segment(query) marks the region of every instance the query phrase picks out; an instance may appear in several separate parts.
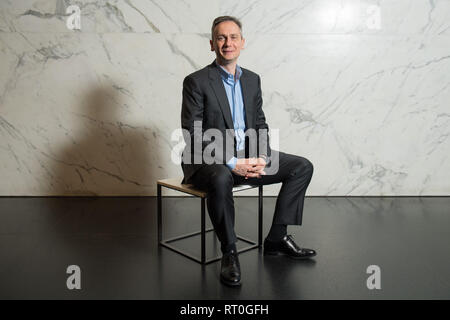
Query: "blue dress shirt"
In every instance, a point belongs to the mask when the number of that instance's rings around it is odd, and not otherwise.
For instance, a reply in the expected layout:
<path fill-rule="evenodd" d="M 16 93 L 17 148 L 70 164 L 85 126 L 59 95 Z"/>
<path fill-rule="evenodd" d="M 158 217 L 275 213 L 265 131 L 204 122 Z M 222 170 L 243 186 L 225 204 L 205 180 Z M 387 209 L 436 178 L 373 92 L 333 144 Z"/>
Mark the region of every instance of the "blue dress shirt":
<path fill-rule="evenodd" d="M 221 65 L 219 69 L 221 76 L 225 89 L 230 107 L 232 116 L 236 139 L 236 151 L 244 150 L 245 146 L 245 118 L 244 105 L 241 86 L 240 83 L 240 78 L 243 72 L 241 68 L 236 64 L 236 69 L 235 76 L 230 73 L 225 69 Z M 228 167 L 232 170 L 236 167 L 237 158 L 233 156 L 227 164 Z"/>

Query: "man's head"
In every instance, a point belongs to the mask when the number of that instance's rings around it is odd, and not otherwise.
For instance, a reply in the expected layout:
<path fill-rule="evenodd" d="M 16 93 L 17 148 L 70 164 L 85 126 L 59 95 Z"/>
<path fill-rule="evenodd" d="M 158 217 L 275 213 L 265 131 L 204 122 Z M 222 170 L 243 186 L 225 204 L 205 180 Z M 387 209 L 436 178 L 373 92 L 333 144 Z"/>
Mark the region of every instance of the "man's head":
<path fill-rule="evenodd" d="M 245 43 L 245 40 L 242 36 L 242 24 L 237 18 L 230 16 L 222 16 L 215 19 L 212 25 L 211 32 L 211 38 L 210 43 L 211 47 L 211 51 L 215 51 L 219 63 L 223 65 L 236 62 Z"/>

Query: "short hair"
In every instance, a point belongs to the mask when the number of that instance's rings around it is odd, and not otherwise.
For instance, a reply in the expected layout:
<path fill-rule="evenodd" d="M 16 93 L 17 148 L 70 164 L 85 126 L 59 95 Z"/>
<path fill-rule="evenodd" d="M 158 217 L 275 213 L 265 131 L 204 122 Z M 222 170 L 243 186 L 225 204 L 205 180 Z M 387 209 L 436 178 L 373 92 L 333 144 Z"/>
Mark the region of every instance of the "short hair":
<path fill-rule="evenodd" d="M 241 36 L 242 38 L 242 25 L 241 21 L 237 18 L 233 16 L 220 16 L 216 18 L 215 18 L 212 25 L 211 30 L 211 39 L 214 40 L 214 31 L 216 26 L 221 23 L 227 21 L 231 21 L 233 22 L 239 27 Z"/>

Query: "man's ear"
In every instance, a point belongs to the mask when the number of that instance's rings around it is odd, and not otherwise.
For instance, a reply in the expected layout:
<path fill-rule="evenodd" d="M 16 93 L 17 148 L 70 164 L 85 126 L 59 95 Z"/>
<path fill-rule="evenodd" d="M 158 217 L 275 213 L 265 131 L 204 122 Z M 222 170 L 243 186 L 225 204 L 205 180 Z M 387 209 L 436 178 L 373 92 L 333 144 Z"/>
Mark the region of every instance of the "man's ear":
<path fill-rule="evenodd" d="M 242 38 L 242 48 L 240 49 L 245 49 L 245 38 Z"/>
<path fill-rule="evenodd" d="M 214 49 L 213 42 L 214 41 L 210 40 L 211 51 L 216 51 Z"/>

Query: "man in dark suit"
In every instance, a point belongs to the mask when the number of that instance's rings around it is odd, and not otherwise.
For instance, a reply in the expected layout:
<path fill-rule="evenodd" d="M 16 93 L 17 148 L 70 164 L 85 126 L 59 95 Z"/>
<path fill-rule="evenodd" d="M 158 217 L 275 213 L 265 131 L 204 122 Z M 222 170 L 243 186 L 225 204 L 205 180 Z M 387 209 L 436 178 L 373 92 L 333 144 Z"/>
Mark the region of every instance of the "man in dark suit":
<path fill-rule="evenodd" d="M 237 241 L 234 229 L 235 215 L 232 188 L 237 184 L 267 185 L 281 182 L 282 186 L 277 201 L 271 229 L 264 242 L 264 255 L 283 256 L 299 259 L 311 258 L 316 255 L 315 250 L 300 248 L 287 233 L 287 225 L 301 225 L 305 193 L 313 173 L 313 165 L 305 158 L 271 149 L 267 134 L 268 127 L 262 107 L 262 99 L 260 77 L 254 73 L 237 65 L 237 60 L 245 42 L 240 21 L 234 17 L 224 16 L 215 19 L 212 26 L 211 51 L 215 51 L 216 59 L 212 64 L 187 76 L 183 83 L 183 97 L 181 119 L 186 146 L 183 152 L 182 167 L 184 174 L 183 183 L 191 183 L 201 189 L 207 190 L 207 208 L 217 236 L 221 243 L 222 256 L 220 280 L 224 283 L 232 286 L 241 285 L 241 272 L 235 243 Z M 215 129 L 214 142 L 221 141 L 213 149 L 208 159 L 205 155 L 213 137 L 205 138 L 207 132 Z M 247 135 L 250 131 L 257 135 Z"/>

